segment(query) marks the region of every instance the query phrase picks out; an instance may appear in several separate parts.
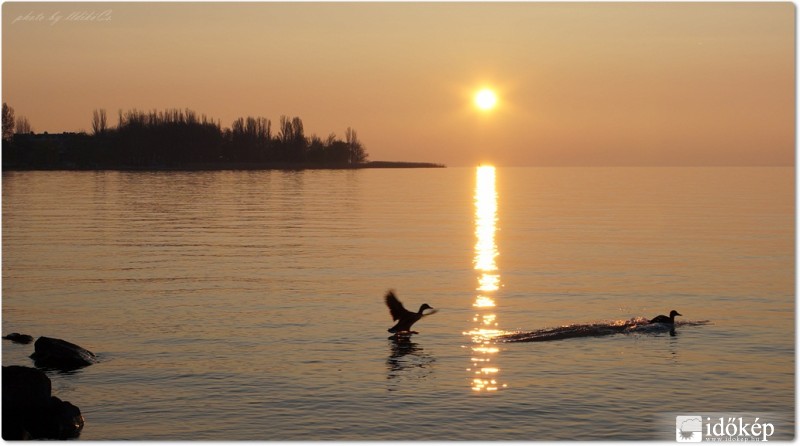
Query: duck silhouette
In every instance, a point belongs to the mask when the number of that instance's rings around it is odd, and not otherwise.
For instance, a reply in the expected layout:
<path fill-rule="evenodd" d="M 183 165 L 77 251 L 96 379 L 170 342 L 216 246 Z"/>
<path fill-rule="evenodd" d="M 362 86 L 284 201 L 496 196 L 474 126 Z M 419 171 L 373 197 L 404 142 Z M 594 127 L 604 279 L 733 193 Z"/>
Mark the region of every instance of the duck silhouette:
<path fill-rule="evenodd" d="M 660 323 L 674 325 L 674 320 L 675 316 L 683 316 L 675 310 L 672 310 L 668 316 L 663 315 L 659 315 L 652 319 L 649 323 Z"/>
<path fill-rule="evenodd" d="M 418 312 L 412 312 L 406 309 L 396 296 L 392 289 L 386 293 L 385 302 L 389 309 L 392 319 L 397 322 L 392 328 L 388 329 L 388 332 L 393 333 L 401 333 L 403 332 L 416 333 L 411 331 L 411 326 L 424 316 L 423 311 L 427 309 L 434 309 L 426 303 L 421 305 Z"/>

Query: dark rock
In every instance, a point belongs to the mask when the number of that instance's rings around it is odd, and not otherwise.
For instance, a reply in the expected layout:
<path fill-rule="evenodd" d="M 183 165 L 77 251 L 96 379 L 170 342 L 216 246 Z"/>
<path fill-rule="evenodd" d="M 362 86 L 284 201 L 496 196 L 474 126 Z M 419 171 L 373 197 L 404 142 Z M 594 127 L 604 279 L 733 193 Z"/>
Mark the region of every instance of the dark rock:
<path fill-rule="evenodd" d="M 79 346 L 60 339 L 41 337 L 35 341 L 35 351 L 30 357 L 34 359 L 36 367 L 53 368 L 61 370 L 72 370 L 90 365 L 96 363 L 96 356 L 91 352 Z"/>
<path fill-rule="evenodd" d="M 25 425 L 26 429 L 32 438 L 39 439 L 57 439 L 62 440 L 78 437 L 84 425 L 84 420 L 80 411 L 77 407 L 68 402 L 63 401 L 53 395 L 38 416 L 30 418 Z"/>
<path fill-rule="evenodd" d="M 32 409 L 46 406 L 49 402 L 51 395 L 51 382 L 44 372 L 34 368 L 21 366 L 4 366 L 2 369 L 2 402 L 4 407 L 8 404 L 23 411 L 28 411 Z"/>
<path fill-rule="evenodd" d="M 19 366 L 3 366 L 2 371 L 2 437 L 6 440 L 45 439 L 63 439 L 76 438 L 85 424 L 79 409 L 75 406 L 56 397 L 51 396 L 51 381 L 41 370 Z"/>
<path fill-rule="evenodd" d="M 64 439 L 69 438 L 77 438 L 84 426 L 85 422 L 79 408 L 67 401 L 62 401 L 56 397 L 52 397 L 51 404 L 51 412 L 55 427 L 57 427 L 54 438 Z"/>
<path fill-rule="evenodd" d="M 44 372 L 34 368 L 19 366 L 3 366 L 2 371 L 2 435 L 4 440 L 22 440 L 32 438 L 27 429 L 26 422 L 32 415 L 40 411 L 49 404 L 51 393 L 51 382 Z"/>
<path fill-rule="evenodd" d="M 16 332 L 7 335 L 3 337 L 3 339 L 10 340 L 15 343 L 26 344 L 33 342 L 33 337 L 29 335 L 17 333 Z"/>

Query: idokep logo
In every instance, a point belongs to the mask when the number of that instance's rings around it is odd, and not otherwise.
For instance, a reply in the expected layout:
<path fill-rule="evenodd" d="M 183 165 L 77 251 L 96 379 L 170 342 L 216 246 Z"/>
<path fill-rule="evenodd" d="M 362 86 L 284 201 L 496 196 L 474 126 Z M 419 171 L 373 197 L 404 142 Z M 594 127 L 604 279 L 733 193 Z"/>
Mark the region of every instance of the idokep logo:
<path fill-rule="evenodd" d="M 774 423 L 762 421 L 760 416 L 727 416 L 719 414 L 713 416 L 691 415 L 681 415 L 675 417 L 675 437 L 677 442 L 728 441 L 767 441 L 775 432 Z"/>
<path fill-rule="evenodd" d="M 681 442 L 701 442 L 703 438 L 703 424 L 702 417 L 698 415 L 691 415 L 689 416 L 676 416 L 676 441 Z"/>
<path fill-rule="evenodd" d="M 772 423 L 760 421 L 759 416 L 752 420 L 748 417 L 727 417 L 721 416 L 717 418 L 706 417 L 705 434 L 706 438 L 713 439 L 716 441 L 766 441 L 775 433 L 775 428 Z"/>

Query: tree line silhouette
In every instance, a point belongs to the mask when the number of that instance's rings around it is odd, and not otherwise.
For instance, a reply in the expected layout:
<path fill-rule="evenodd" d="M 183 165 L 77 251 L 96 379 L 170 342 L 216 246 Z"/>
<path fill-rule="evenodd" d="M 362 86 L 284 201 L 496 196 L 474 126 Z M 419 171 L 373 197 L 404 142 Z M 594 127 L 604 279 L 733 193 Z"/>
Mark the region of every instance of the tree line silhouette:
<path fill-rule="evenodd" d="M 283 166 L 290 167 L 352 167 L 366 163 L 368 155 L 355 130 L 348 127 L 342 140 L 332 133 L 323 139 L 316 135 L 306 136 L 302 120 L 298 117 L 281 116 L 277 129 L 273 130 L 271 121 L 263 117 L 237 118 L 229 128 L 223 128 L 219 122 L 190 110 L 170 109 L 145 112 L 138 110 L 119 111 L 117 127 L 109 127 L 106 110 L 94 110 L 92 118 L 92 133 L 34 134 L 26 119 L 24 127 L 15 126 L 13 109 L 3 103 L 3 168 L 90 169 L 112 169 L 209 168 L 228 167 L 235 168 Z"/>

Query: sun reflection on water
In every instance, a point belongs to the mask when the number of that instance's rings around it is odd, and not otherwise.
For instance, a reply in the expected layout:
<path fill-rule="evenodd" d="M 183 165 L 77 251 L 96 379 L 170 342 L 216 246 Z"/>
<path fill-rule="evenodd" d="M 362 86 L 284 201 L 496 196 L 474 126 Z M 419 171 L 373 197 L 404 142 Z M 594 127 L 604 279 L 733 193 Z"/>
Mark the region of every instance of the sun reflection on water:
<path fill-rule="evenodd" d="M 477 309 L 473 321 L 478 325 L 464 334 L 470 337 L 472 341 L 471 367 L 466 370 L 473 374 L 469 384 L 475 392 L 492 392 L 508 386 L 504 384 L 498 384 L 497 377 L 500 370 L 493 362 L 499 350 L 494 344 L 494 338 L 504 333 L 498 328 L 497 317 L 492 311 L 496 305 L 494 294 L 500 287 L 500 278 L 496 261 L 499 253 L 495 239 L 497 216 L 497 193 L 495 185 L 495 168 L 491 166 L 481 166 L 477 168 L 475 195 L 475 232 L 476 236 L 474 268 L 478 273 L 478 291 L 473 307 Z"/>
<path fill-rule="evenodd" d="M 475 304 L 474 302 L 472 306 L 480 308 L 495 307 L 496 305 L 493 299 L 489 297 L 480 295 L 476 298 Z"/>

